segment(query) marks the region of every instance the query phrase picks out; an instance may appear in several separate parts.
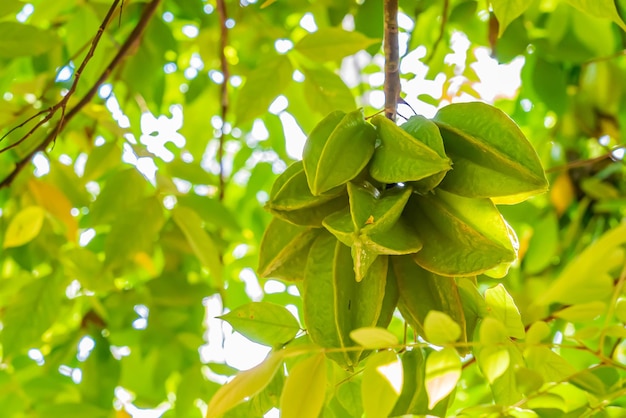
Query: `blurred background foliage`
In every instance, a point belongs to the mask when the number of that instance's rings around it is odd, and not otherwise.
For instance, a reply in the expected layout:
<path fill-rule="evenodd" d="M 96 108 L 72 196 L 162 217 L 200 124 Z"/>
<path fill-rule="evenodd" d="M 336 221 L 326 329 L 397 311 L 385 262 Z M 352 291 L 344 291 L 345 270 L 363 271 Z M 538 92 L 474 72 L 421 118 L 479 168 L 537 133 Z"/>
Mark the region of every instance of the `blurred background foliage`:
<path fill-rule="evenodd" d="M 82 74 L 77 72 L 113 0 L 1 0 L 0 5 L 0 182 L 0 319 L 1 323 L 0 408 L 2 417 L 106 417 L 143 416 L 137 408 L 158 408 L 155 417 L 197 417 L 226 378 L 260 361 L 268 350 L 245 342 L 216 316 L 253 300 L 279 303 L 299 315 L 301 302 L 294 285 L 273 280 L 260 283 L 255 274 L 260 240 L 271 216 L 262 209 L 274 178 L 300 156 L 304 136 L 330 111 L 363 107 L 368 116 L 382 109 L 382 0 L 268 0 L 264 1 L 126 0 L 117 6 Z M 626 214 L 624 140 L 626 133 L 626 1 L 544 0 L 522 1 L 400 0 L 401 73 L 404 103 L 398 114 L 432 116 L 438 107 L 454 101 L 485 100 L 506 111 L 530 138 L 549 173 L 550 192 L 519 205 L 500 208 L 521 240 L 519 264 L 502 281 L 515 300 L 527 330 L 540 323 L 541 339 L 556 344 L 555 355 L 526 360 L 523 397 L 493 395 L 476 364 L 468 360 L 448 413 L 464 416 L 623 416 L 626 406 L 626 302 L 623 289 L 624 235 L 589 246 L 618 225 Z M 361 416 L 358 393 L 339 371 L 334 371 L 323 416 Z M 280 373 L 259 396 L 228 413 L 231 417 L 275 416 L 284 377 Z M 134 38 L 121 62 L 109 64 L 150 7 L 156 8 L 142 35 Z M 71 109 L 95 87 L 95 97 L 70 116 Z M 390 330 L 403 335 L 402 320 L 395 317 Z M 481 290 L 498 283 L 491 278 L 479 277 Z M 69 94 L 66 106 L 46 112 Z M 96 85 L 103 71 L 108 77 L 101 86 Z M 42 118 L 51 118 L 27 134 Z"/>

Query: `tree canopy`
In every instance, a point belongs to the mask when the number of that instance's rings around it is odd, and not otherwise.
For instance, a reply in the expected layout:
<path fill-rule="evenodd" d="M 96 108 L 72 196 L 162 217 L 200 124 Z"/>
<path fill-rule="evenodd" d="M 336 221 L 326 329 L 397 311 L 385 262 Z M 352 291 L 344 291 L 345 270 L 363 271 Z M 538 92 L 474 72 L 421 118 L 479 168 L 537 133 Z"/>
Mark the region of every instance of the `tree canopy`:
<path fill-rule="evenodd" d="M 0 410 L 3 417 L 141 417 L 139 409 L 158 409 L 163 417 L 382 417 L 391 416 L 526 417 L 618 417 L 626 415 L 626 167 L 626 0 L 398 0 L 397 15 L 390 0 L 4 0 L 0 1 Z M 232 361 L 237 337 L 251 340 L 266 358 L 251 370 Z M 396 17 L 400 49 L 388 50 Z M 240 350 L 242 360 L 255 353 Z M 388 86 L 397 73 L 399 86 Z"/>

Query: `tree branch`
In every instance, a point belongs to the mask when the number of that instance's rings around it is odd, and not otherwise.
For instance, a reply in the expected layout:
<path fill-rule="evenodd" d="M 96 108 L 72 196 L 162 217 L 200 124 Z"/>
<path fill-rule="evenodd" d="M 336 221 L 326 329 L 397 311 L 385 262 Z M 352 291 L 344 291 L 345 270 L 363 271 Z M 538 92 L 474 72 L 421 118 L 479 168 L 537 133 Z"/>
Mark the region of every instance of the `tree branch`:
<path fill-rule="evenodd" d="M 154 14 L 161 0 L 152 0 L 145 8 L 139 21 L 124 43 L 122 44 L 117 53 L 100 75 L 96 82 L 75 106 L 61 118 L 57 124 L 43 140 L 41 143 L 20 160 L 16 164 L 13 170 L 0 184 L 0 189 L 9 186 L 22 169 L 26 166 L 37 152 L 44 152 L 50 143 L 54 141 L 57 136 L 72 118 L 78 114 L 82 108 L 90 102 L 96 94 L 100 86 L 110 75 L 114 69 L 118 66 L 128 53 L 131 48 L 140 38 L 148 23 Z M 84 61 L 76 72 L 74 82 L 72 88 L 74 89 L 80 75 L 79 71 L 84 70 L 85 61 Z M 94 46 L 92 42 L 92 47 L 85 60 L 89 58 L 93 52 Z M 99 39 L 104 29 L 101 25 L 102 31 L 100 29 L 96 36 Z M 60 103 L 67 102 L 68 93 Z M 108 13 L 104 25 L 108 23 L 107 18 L 111 19 Z M 32 131 L 43 124 L 41 121 Z M 58 105 L 57 109 L 66 106 L 64 105 Z M 121 0 L 115 0 L 116 5 Z M 33 133 L 29 131 L 29 136 Z M 46 116 L 47 120 L 51 119 Z"/>
<path fill-rule="evenodd" d="M 120 0 L 114 0 L 91 43 L 91 46 L 79 67 L 75 72 L 74 80 L 69 90 L 57 104 L 45 110 L 43 110 L 30 117 L 25 121 L 8 131 L 0 140 L 4 140 L 10 133 L 26 125 L 27 123 L 41 115 L 45 114 L 47 115 L 17 141 L 1 149 L 0 153 L 5 152 L 21 144 L 27 139 L 38 129 L 52 118 L 60 108 L 61 110 L 61 117 L 60 121 L 57 125 L 55 136 L 58 134 L 59 127 L 63 125 L 66 107 L 69 100 L 75 92 L 78 83 L 84 70 L 91 59 L 105 29 L 108 25 Z"/>
<path fill-rule="evenodd" d="M 384 83 L 385 103 L 385 116 L 395 122 L 397 105 L 400 92 L 399 64 L 398 27 L 397 19 L 398 9 L 398 0 L 384 0 L 384 42 L 385 64 L 385 79 Z"/>
<path fill-rule="evenodd" d="M 228 43 L 228 29 L 226 25 L 227 17 L 227 13 L 224 0 L 217 0 L 217 6 L 220 22 L 220 53 L 221 71 L 223 75 L 223 81 L 221 87 L 221 115 L 222 123 L 219 136 L 219 145 L 217 153 L 217 158 L 219 165 L 219 199 L 221 202 L 224 198 L 225 188 L 225 176 L 223 159 L 225 138 L 225 129 L 226 119 L 229 107 L 228 87 L 229 73 L 228 64 L 225 53 L 225 49 Z"/>

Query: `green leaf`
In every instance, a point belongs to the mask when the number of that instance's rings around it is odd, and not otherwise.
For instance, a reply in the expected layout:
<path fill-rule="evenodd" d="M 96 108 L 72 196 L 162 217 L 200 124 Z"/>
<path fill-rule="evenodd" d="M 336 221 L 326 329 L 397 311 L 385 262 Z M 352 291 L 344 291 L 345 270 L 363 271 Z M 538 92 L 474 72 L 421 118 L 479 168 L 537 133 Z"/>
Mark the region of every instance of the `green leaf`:
<path fill-rule="evenodd" d="M 446 155 L 443 140 L 440 131 L 436 124 L 422 116 L 417 115 L 412 117 L 401 126 L 401 129 L 409 134 L 419 141 L 422 142 L 437 153 L 443 160 L 447 161 L 447 168 L 443 171 L 417 181 L 410 183 L 413 188 L 420 193 L 425 193 L 433 189 L 439 185 L 451 167 L 451 162 Z M 402 159 L 405 155 L 397 156 Z M 391 145 L 393 148 L 393 142 Z"/>
<path fill-rule="evenodd" d="M 362 390 L 362 395 L 365 417 L 388 417 L 401 393 L 403 384 L 403 370 L 401 361 L 393 351 L 382 351 L 372 356 L 367 362 L 363 373 Z"/>
<path fill-rule="evenodd" d="M 268 203 L 268 208 L 271 210 L 291 211 L 311 207 L 319 206 L 327 202 L 344 193 L 344 189 L 340 187 L 335 188 L 320 196 L 314 196 L 310 191 L 307 181 L 307 177 L 304 170 L 302 161 L 298 161 L 289 166 L 276 180 L 272 186 Z"/>
<path fill-rule="evenodd" d="M 447 191 L 467 197 L 493 198 L 496 203 L 512 204 L 521 202 L 529 197 L 546 191 L 548 186 L 542 166 L 536 152 L 515 122 L 502 111 L 492 106 L 478 102 L 451 104 L 439 110 L 434 119 L 440 129 L 447 152 L 453 162 L 453 170 L 447 173 L 440 186 Z"/>
<path fill-rule="evenodd" d="M 247 398 L 253 397 L 264 389 L 271 381 L 283 362 L 283 351 L 271 352 L 268 357 L 259 365 L 251 369 L 238 374 L 229 382 L 218 390 L 210 401 L 208 405 L 206 418 L 219 418 L 226 412 L 245 400 Z"/>
<path fill-rule="evenodd" d="M 447 276 L 472 276 L 502 266 L 505 274 L 507 268 L 516 258 L 518 244 L 514 231 L 508 226 L 495 206 L 489 199 L 472 199 L 445 192 L 437 189 L 434 193 L 422 196 L 412 196 L 408 203 L 404 215 L 410 225 L 414 227 L 423 243 L 422 250 L 412 255 L 420 266 L 436 274 Z"/>
<path fill-rule="evenodd" d="M 34 26 L 21 23 L 4 21 L 6 22 L 0 22 L 0 58 L 14 58 L 24 56 L 36 56 L 47 52 L 59 44 L 59 39 L 54 31 L 40 29 Z"/>
<path fill-rule="evenodd" d="M 41 345 L 42 336 L 54 322 L 58 313 L 62 306 L 63 290 L 67 284 L 61 276 L 46 276 L 36 280 L 23 286 L 18 293 L 12 296 L 12 302 L 5 309 L 3 316 L 3 329 L 0 335 L 3 348 L 3 355 L 7 358 L 20 354 L 24 350 Z"/>
<path fill-rule="evenodd" d="M 3 248 L 19 247 L 33 240 L 38 235 L 41 230 L 45 216 L 45 212 L 44 209 L 38 206 L 30 206 L 23 209 L 14 216 L 10 221 L 4 236 Z"/>
<path fill-rule="evenodd" d="M 411 119 L 408 123 L 407 132 L 382 115 L 378 115 L 371 119 L 377 129 L 381 144 L 376 150 L 369 169 L 372 177 L 383 183 L 395 183 L 422 180 L 451 169 L 450 160 L 439 150 L 431 148 L 437 140 L 436 136 L 440 135 L 436 126 L 431 122 L 424 119 Z M 414 126 L 418 124 L 424 124 L 424 126 Z"/>
<path fill-rule="evenodd" d="M 324 354 L 317 354 L 302 361 L 294 366 L 290 371 L 281 395 L 280 401 L 281 417 L 286 418 L 317 418 L 324 404 L 327 381 L 326 372 L 326 360 Z"/>
<path fill-rule="evenodd" d="M 622 29 L 626 31 L 626 25 L 622 19 L 616 7 L 616 2 L 612 0 L 566 0 L 569 4 L 590 15 L 596 17 L 609 19 L 618 24 Z"/>
<path fill-rule="evenodd" d="M 462 333 L 460 326 L 448 315 L 442 312 L 434 310 L 431 310 L 426 316 L 424 323 L 424 331 L 428 341 L 436 345 L 443 345 L 457 341 L 460 337 Z"/>
<path fill-rule="evenodd" d="M 104 409 L 109 408 L 115 396 L 115 390 L 119 383 L 121 365 L 119 361 L 112 356 L 110 342 L 99 334 L 100 330 L 95 330 L 90 337 L 94 340 L 95 346 L 86 361 L 81 365 L 82 373 L 82 378 L 80 384 L 81 393 L 85 401 L 98 406 Z"/>
<path fill-rule="evenodd" d="M 136 206 L 141 199 L 146 196 L 147 182 L 145 178 L 133 167 L 112 173 L 107 177 L 106 182 L 96 200 L 92 205 L 88 216 L 90 223 L 94 226 L 109 223 L 123 216 L 126 211 Z M 67 191 L 65 191 L 66 196 L 70 197 Z"/>
<path fill-rule="evenodd" d="M 351 55 L 380 41 L 376 39 L 371 39 L 358 32 L 349 32 L 339 28 L 323 28 L 302 38 L 295 46 L 295 50 L 303 54 L 308 58 L 318 62 L 337 61 L 349 55 Z"/>
<path fill-rule="evenodd" d="M 485 300 L 488 308 L 492 316 L 501 322 L 505 327 L 507 331 L 507 336 L 521 339 L 525 337 L 525 329 L 521 319 L 520 313 L 513 299 L 508 293 L 502 284 L 500 284 L 485 291 Z"/>
<path fill-rule="evenodd" d="M 461 376 L 461 361 L 457 352 L 451 346 L 438 351 L 434 351 L 430 353 L 426 360 L 426 369 L 425 385 L 428 396 L 428 405 L 429 409 L 434 408 L 436 404 L 450 394 L 456 386 Z"/>
<path fill-rule="evenodd" d="M 412 192 L 410 187 L 399 187 L 387 190 L 382 193 L 366 181 L 360 187 L 351 182 L 347 186 L 350 210 L 338 211 L 324 219 L 323 226 L 344 244 L 351 247 L 355 273 L 357 282 L 361 280 L 378 255 L 398 255 L 414 253 L 421 248 L 421 242 L 413 228 L 400 219 L 401 214 Z"/>
<path fill-rule="evenodd" d="M 317 196 L 345 183 L 357 177 L 369 161 L 374 152 L 374 147 L 376 136 L 376 131 L 364 118 L 362 110 L 357 110 L 346 114 L 337 122 L 340 112 L 334 112 L 321 121 L 308 137 L 303 150 L 303 164 L 310 190 L 313 194 Z"/>
<path fill-rule="evenodd" d="M 537 304 L 546 305 L 556 302 L 564 304 L 576 304 L 605 299 L 610 295 L 613 289 L 613 280 L 609 272 L 623 265 L 625 257 L 624 251 L 620 246 L 626 242 L 626 223 L 622 223 L 607 232 L 566 265 L 555 281 L 539 297 L 536 301 Z"/>
<path fill-rule="evenodd" d="M 465 316 L 459 290 L 455 278 L 439 276 L 422 269 L 413 261 L 411 257 L 406 256 L 391 258 L 392 269 L 398 285 L 399 295 L 398 307 L 402 315 L 415 331 L 423 337 L 427 338 L 424 328 L 427 315 L 431 311 L 440 311 L 451 317 L 456 324 L 461 326 L 462 340 L 466 341 L 467 337 L 465 326 Z"/>
<path fill-rule="evenodd" d="M 15 14 L 21 10 L 25 6 L 22 2 L 15 0 L 4 0 L 0 5 L 0 17 L 6 16 L 10 14 Z"/>
<path fill-rule="evenodd" d="M 323 232 L 316 239 L 311 248 L 306 267 L 302 293 L 305 324 L 312 340 L 325 348 L 341 348 L 355 346 L 350 337 L 350 331 L 364 327 L 381 326 L 379 322 L 380 318 L 385 318 L 390 314 L 382 309 L 393 311 L 395 306 L 384 303 L 387 283 L 388 260 L 386 256 L 379 256 L 361 282 L 355 280 L 350 249 L 338 241 L 331 234 Z M 350 368 L 357 364 L 361 355 L 360 350 L 352 350 L 345 352 L 329 352 L 328 356 L 342 366 Z"/>
<path fill-rule="evenodd" d="M 140 252 L 151 253 L 155 242 L 157 241 L 158 235 L 165 221 L 162 207 L 156 198 L 150 197 L 138 202 L 136 207 L 128 209 L 123 216 L 117 219 L 112 223 L 110 232 L 106 237 L 105 244 L 106 260 L 105 265 L 110 268 L 120 267 L 125 262 Z"/>
<path fill-rule="evenodd" d="M 363 327 L 350 332 L 350 338 L 360 345 L 368 349 L 379 349 L 396 346 L 398 343 L 398 339 L 394 334 L 383 328 L 377 327 Z"/>
<path fill-rule="evenodd" d="M 590 301 L 592 302 L 583 303 L 570 306 L 553 313 L 553 316 L 572 322 L 581 322 L 592 321 L 601 315 L 606 312 L 607 306 L 605 302 L 599 301 Z"/>
<path fill-rule="evenodd" d="M 273 218 L 267 227 L 261 242 L 259 253 L 259 265 L 258 270 L 259 276 L 265 278 L 272 277 L 287 280 L 293 280 L 302 279 L 307 257 L 311 245 L 320 230 L 293 225 L 278 218 Z"/>
<path fill-rule="evenodd" d="M 289 59 L 285 56 L 278 56 L 271 60 L 263 61 L 263 65 L 259 66 L 247 76 L 245 83 L 238 95 L 235 110 L 237 124 L 248 122 L 266 112 L 269 106 L 276 97 L 285 91 L 285 90 L 292 81 L 292 76 L 293 68 Z"/>
<path fill-rule="evenodd" d="M 502 36 L 502 35 L 510 23 L 526 11 L 531 3 L 525 0 L 491 0 L 491 4 L 493 8 L 494 13 L 498 19 L 499 25 L 499 32 L 498 36 Z"/>
<path fill-rule="evenodd" d="M 294 338 L 300 329 L 298 322 L 290 312 L 283 306 L 267 302 L 252 302 L 236 308 L 230 312 L 219 317 L 228 322 L 235 330 L 254 342 L 272 347 L 276 347 L 285 344 Z"/>
<path fill-rule="evenodd" d="M 354 110 L 356 107 L 355 98 L 350 90 L 339 76 L 324 67 L 317 68 L 300 68 L 305 77 L 304 84 L 305 97 L 311 109 L 322 114 L 327 114 L 337 110 L 347 112 Z"/>

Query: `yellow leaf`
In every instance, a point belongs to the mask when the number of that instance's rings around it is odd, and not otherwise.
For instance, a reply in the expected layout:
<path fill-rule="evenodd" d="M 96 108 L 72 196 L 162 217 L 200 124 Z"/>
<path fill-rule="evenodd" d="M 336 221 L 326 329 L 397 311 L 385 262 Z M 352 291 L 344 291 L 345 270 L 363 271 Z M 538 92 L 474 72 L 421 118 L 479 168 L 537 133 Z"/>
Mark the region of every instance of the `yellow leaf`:
<path fill-rule="evenodd" d="M 309 358 L 295 365 L 291 371 L 286 381 L 280 400 L 282 418 L 317 418 L 324 404 L 326 385 L 326 368 L 325 355 L 321 353 Z"/>
<path fill-rule="evenodd" d="M 42 227 L 45 214 L 44 209 L 38 206 L 30 206 L 19 212 L 10 222 L 7 228 L 4 239 L 3 248 L 17 247 L 26 244 L 35 238 L 39 233 Z"/>
<path fill-rule="evenodd" d="M 575 191 L 570 178 L 566 172 L 557 177 L 551 186 L 550 193 L 550 200 L 556 211 L 558 216 L 561 216 L 567 209 L 575 199 Z"/>
<path fill-rule="evenodd" d="M 66 234 L 68 241 L 75 242 L 77 237 L 78 225 L 76 219 L 71 214 L 72 205 L 67 197 L 55 185 L 37 180 L 31 180 L 28 185 L 29 189 L 33 195 L 38 204 L 47 210 L 53 216 L 61 221 L 66 227 Z"/>
<path fill-rule="evenodd" d="M 216 418 L 221 416 L 226 412 L 245 400 L 246 398 L 253 397 L 264 389 L 272 379 L 283 362 L 284 353 L 281 351 L 271 353 L 261 364 L 251 369 L 241 372 L 235 376 L 232 380 L 218 390 L 209 403 L 206 418 Z"/>

